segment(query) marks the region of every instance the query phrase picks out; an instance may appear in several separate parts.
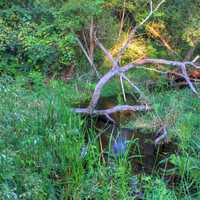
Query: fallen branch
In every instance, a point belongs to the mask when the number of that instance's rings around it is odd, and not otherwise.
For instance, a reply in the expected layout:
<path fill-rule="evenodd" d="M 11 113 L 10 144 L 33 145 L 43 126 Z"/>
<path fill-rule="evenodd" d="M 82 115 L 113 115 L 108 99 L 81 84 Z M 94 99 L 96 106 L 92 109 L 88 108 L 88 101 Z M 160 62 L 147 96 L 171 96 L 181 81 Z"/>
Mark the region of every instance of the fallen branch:
<path fill-rule="evenodd" d="M 142 96 L 144 96 L 142 92 L 130 79 L 123 74 L 121 75 L 134 89 Z"/>
<path fill-rule="evenodd" d="M 180 65 L 180 68 L 185 79 L 192 91 L 197 95 L 198 95 L 198 93 L 196 89 L 193 85 L 187 73 L 186 69 L 185 64 L 181 64 L 183 65 Z"/>
<path fill-rule="evenodd" d="M 96 39 L 96 43 L 99 47 L 104 53 L 106 57 L 110 60 L 112 64 L 112 68 L 118 68 L 119 67 L 118 62 L 114 59 L 112 55 L 104 46 L 98 39 L 97 37 Z"/>
<path fill-rule="evenodd" d="M 116 112 L 125 111 L 146 111 L 150 110 L 150 107 L 147 105 L 136 105 L 132 106 L 128 105 L 119 105 L 108 109 L 99 110 L 95 110 L 95 109 L 91 112 L 92 111 L 88 108 L 76 108 L 72 110 L 77 113 L 93 114 L 98 115 L 108 115 Z"/>
<path fill-rule="evenodd" d="M 88 108 L 82 109 L 74 109 L 75 112 L 80 113 L 101 114 L 108 114 L 119 111 L 118 109 L 120 109 L 124 110 L 129 109 L 133 111 L 138 111 L 134 109 L 136 108 L 134 106 L 134 108 L 130 106 L 130 107 L 125 106 L 121 107 L 114 107 L 114 109 L 102 110 L 101 111 L 95 110 L 95 108 L 97 105 L 102 89 L 106 83 L 110 80 L 115 76 L 119 76 L 122 74 L 127 72 L 131 69 L 135 68 L 136 66 L 148 64 L 162 64 L 176 67 L 180 67 L 181 71 L 182 69 L 183 76 L 191 89 L 197 96 L 198 94 L 195 88 L 189 78 L 186 71 L 185 64 L 190 65 L 193 67 L 196 65 L 190 62 L 185 62 L 173 61 L 162 59 L 143 59 L 136 62 L 137 63 L 132 63 L 127 65 L 123 67 L 115 68 L 113 70 L 113 68 L 109 71 L 101 78 L 97 84 L 93 93 L 92 98 L 89 104 Z"/>
<path fill-rule="evenodd" d="M 176 67 L 180 67 L 183 71 L 184 72 L 183 76 L 192 90 L 197 96 L 198 94 L 195 88 L 189 78 L 187 74 L 184 70 L 185 63 L 189 64 L 192 66 L 196 65 L 190 62 L 185 62 L 173 61 L 162 59 L 143 59 L 138 61 L 136 62 L 138 63 L 132 63 L 120 68 L 112 69 L 101 78 L 97 84 L 93 94 L 92 97 L 89 107 L 91 109 L 91 113 L 92 111 L 96 106 L 98 102 L 101 92 L 102 89 L 105 84 L 116 75 L 120 75 L 121 73 L 125 73 L 129 71 L 131 69 L 135 68 L 136 66 L 148 64 L 162 64 Z"/>
<path fill-rule="evenodd" d="M 102 89 L 107 82 L 111 80 L 113 77 L 118 76 L 120 77 L 122 89 L 123 94 L 125 94 L 122 77 L 134 88 L 141 93 L 138 87 L 133 84 L 125 75 L 125 73 L 134 68 L 139 68 L 140 66 L 144 68 L 144 65 L 148 65 L 151 64 L 155 65 L 159 64 L 171 66 L 175 67 L 179 67 L 181 69 L 182 75 L 193 92 L 198 95 L 197 91 L 190 79 L 187 73 L 186 66 L 190 66 L 196 68 L 200 68 L 200 67 L 192 62 L 183 61 L 185 62 L 167 60 L 165 59 L 154 59 L 144 58 L 137 60 L 133 63 L 130 63 L 126 65 L 121 67 L 119 63 L 120 60 L 126 50 L 134 35 L 137 29 L 145 23 L 162 4 L 166 0 L 161 0 L 161 2 L 157 5 L 155 9 L 153 9 L 152 1 L 150 0 L 150 11 L 146 18 L 138 25 L 132 29 L 130 33 L 126 42 L 119 51 L 117 56 L 115 59 L 112 55 L 96 37 L 94 38 L 98 47 L 99 47 L 112 64 L 112 67 L 98 82 L 93 93 L 91 100 L 87 108 L 77 108 L 73 109 L 74 112 L 79 113 L 102 115 L 108 116 L 106 117 L 110 119 L 109 115 L 115 112 L 127 110 L 134 111 L 146 111 L 150 109 L 150 106 L 140 105 L 132 106 L 128 105 L 116 106 L 115 107 L 103 110 L 97 110 L 95 109 L 99 100 L 101 93 Z M 92 62 L 90 58 L 87 53 L 81 45 L 80 41 L 78 41 L 80 46 L 91 64 Z M 125 100 L 125 95 L 124 97 Z"/>
<path fill-rule="evenodd" d="M 126 0 L 124 0 L 123 5 L 123 10 L 121 19 L 120 24 L 119 34 L 118 36 L 119 38 L 121 34 L 123 29 L 125 17 L 126 7 Z"/>

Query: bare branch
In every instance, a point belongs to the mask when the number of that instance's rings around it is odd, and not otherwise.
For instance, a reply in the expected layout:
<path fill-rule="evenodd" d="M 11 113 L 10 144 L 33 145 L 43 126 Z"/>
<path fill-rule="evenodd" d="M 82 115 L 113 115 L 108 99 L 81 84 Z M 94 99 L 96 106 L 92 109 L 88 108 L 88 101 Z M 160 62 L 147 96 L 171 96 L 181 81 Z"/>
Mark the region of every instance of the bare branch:
<path fill-rule="evenodd" d="M 175 75 L 180 77 L 185 78 L 184 75 L 181 74 L 173 71 L 163 71 L 153 68 L 146 67 L 142 66 L 138 66 L 135 68 L 140 69 L 142 69 L 155 72 L 158 73 L 166 75 L 169 74 Z M 197 80 L 194 79 L 190 79 L 195 81 Z"/>
<path fill-rule="evenodd" d="M 130 63 L 122 67 L 120 66 L 119 62 L 124 53 L 128 47 L 134 36 L 137 29 L 143 25 L 159 8 L 166 0 L 162 0 L 153 10 L 152 0 L 150 0 L 150 11 L 146 18 L 138 25 L 133 28 L 130 33 L 127 40 L 120 50 L 116 58 L 117 59 L 113 58 L 112 54 L 108 51 L 100 41 L 94 36 L 95 41 L 98 46 L 103 52 L 107 58 L 111 61 L 112 65 L 112 69 L 107 72 L 103 77 L 101 77 L 96 86 L 94 91 L 90 102 L 88 108 L 77 108 L 73 109 L 74 112 L 79 113 L 91 114 L 100 115 L 105 115 L 108 119 L 112 121 L 112 118 L 108 115 L 113 113 L 126 110 L 133 111 L 146 111 L 150 110 L 150 107 L 146 105 L 133 105 L 135 106 L 127 105 L 119 105 L 112 108 L 101 110 L 97 110 L 95 109 L 99 100 L 101 93 L 102 89 L 107 82 L 116 76 L 120 76 L 121 86 L 125 101 L 126 100 L 123 82 L 123 77 L 131 85 L 140 93 L 143 94 L 138 87 L 127 78 L 124 74 L 125 73 L 134 68 L 146 68 L 142 65 L 153 64 L 153 65 L 158 64 L 167 65 L 180 68 L 182 72 L 182 76 L 186 81 L 193 92 L 198 95 L 196 88 L 193 85 L 187 73 L 186 66 L 189 66 L 200 69 L 200 66 L 197 66 L 194 62 L 190 62 L 184 61 L 185 62 L 167 60 L 165 59 L 154 59 L 144 58 L 137 60 L 133 63 Z M 88 60 L 91 65 L 94 69 L 98 76 L 98 73 L 92 59 L 84 48 L 82 44 L 78 38 L 77 39 L 78 43 Z M 90 34 L 92 38 L 93 26 L 93 22 L 91 22 L 91 27 Z M 164 129 L 164 136 L 167 129 Z M 158 70 L 154 69 L 154 71 L 161 72 Z M 157 140 L 161 140 L 158 137 Z M 154 141 L 157 143 L 160 141 Z"/>
<path fill-rule="evenodd" d="M 128 105 L 119 105 L 108 109 L 102 110 L 93 110 L 92 114 L 100 115 L 108 115 L 116 112 L 123 111 L 128 111 L 126 110 L 133 111 L 146 111 L 150 110 L 150 107 L 146 105 L 136 105 L 132 106 Z M 76 108 L 72 110 L 75 111 L 73 112 L 80 113 L 91 114 L 90 109 L 88 108 Z"/>
<path fill-rule="evenodd" d="M 185 65 L 189 65 L 197 69 L 200 69 L 200 66 L 196 65 L 195 62 L 184 62 Z"/>
<path fill-rule="evenodd" d="M 119 36 L 118 37 L 120 37 L 120 35 L 121 35 L 124 24 L 125 13 L 126 9 L 126 0 L 124 0 L 123 5 L 123 10 L 121 19 L 120 24 Z"/>
<path fill-rule="evenodd" d="M 120 82 L 123 96 L 125 103 L 127 101 L 126 98 L 126 94 L 125 93 L 123 81 L 122 77 L 122 73 L 120 76 Z"/>
<path fill-rule="evenodd" d="M 154 59 L 146 58 L 144 59 L 138 60 L 133 63 L 127 64 L 126 67 L 130 66 L 130 68 L 132 64 L 135 65 L 135 64 L 137 65 L 152 64 L 158 64 L 167 65 L 180 67 L 182 64 L 187 65 L 189 65 L 195 68 L 200 68 L 200 66 L 197 66 L 195 63 L 187 61 L 182 62 L 178 61 L 174 61 L 163 59 Z"/>
<path fill-rule="evenodd" d="M 78 39 L 80 38 L 76 38 L 76 42 L 77 41 L 79 46 L 85 55 L 88 61 L 92 67 L 96 74 L 99 79 L 101 77 L 98 71 L 97 70 L 97 69 L 94 63 L 91 59 L 87 52 L 83 46 L 80 40 Z"/>
<path fill-rule="evenodd" d="M 121 76 L 135 89 L 139 94 L 143 96 L 143 94 L 141 90 L 131 81 L 128 77 L 123 74 Z"/>
<path fill-rule="evenodd" d="M 114 124 L 116 124 L 116 122 L 112 117 L 111 118 L 109 114 L 105 114 L 105 115 L 109 121 L 110 121 Z"/>
<path fill-rule="evenodd" d="M 110 80 L 115 76 L 119 76 L 127 72 L 131 69 L 138 67 L 139 65 L 152 64 L 160 64 L 172 66 L 176 66 L 180 68 L 182 70 L 183 76 L 187 82 L 193 92 L 197 95 L 199 95 L 198 94 L 195 88 L 189 78 L 185 67 L 186 63 L 191 65 L 194 68 L 193 63 L 189 62 L 185 62 L 173 61 L 162 59 L 141 59 L 143 60 L 139 60 L 135 63 L 131 63 L 125 66 L 121 67 L 113 68 L 109 71 L 101 78 L 97 84 L 93 93 L 92 98 L 88 107 L 89 108 L 81 109 L 75 109 L 76 112 L 80 112 L 94 114 L 109 114 L 113 112 L 117 112 L 119 108 L 119 107 L 115 107 L 115 109 L 108 109 L 108 111 L 102 110 L 104 111 L 99 111 L 95 110 L 95 108 L 99 100 L 102 89 L 106 83 Z M 124 110 L 127 109 L 134 109 L 131 107 L 123 106 L 125 107 L 120 107 L 120 109 Z M 124 78 L 128 81 L 127 77 Z M 131 83 L 131 82 L 132 81 L 128 82 Z"/>
<path fill-rule="evenodd" d="M 200 58 L 200 56 L 198 55 L 191 61 L 194 63 Z"/>
<path fill-rule="evenodd" d="M 94 62 L 94 50 L 95 46 L 94 35 L 94 23 L 93 16 L 91 20 L 90 31 L 89 35 L 90 41 L 89 52 L 89 56 L 93 64 Z"/>
<path fill-rule="evenodd" d="M 107 58 L 111 61 L 113 68 L 117 68 L 120 66 L 118 64 L 115 60 L 111 54 L 104 46 L 96 37 L 96 42 L 99 47 L 104 53 Z"/>
<path fill-rule="evenodd" d="M 118 70 L 114 69 L 116 70 L 111 70 L 104 75 L 99 81 L 96 86 L 92 96 L 92 98 L 90 102 L 89 107 L 92 114 L 93 110 L 96 106 L 100 97 L 101 91 L 104 85 L 117 74 L 118 74 Z"/>
<path fill-rule="evenodd" d="M 132 68 L 135 67 L 135 64 L 139 65 L 150 64 L 162 64 L 166 65 L 175 66 L 179 67 L 182 71 L 183 76 L 191 89 L 197 96 L 198 94 L 198 93 L 194 86 L 193 85 L 187 73 L 185 66 L 187 63 L 187 65 L 191 65 L 191 66 L 195 67 L 197 66 L 193 63 L 191 62 L 187 62 L 171 61 L 163 59 L 144 59 L 142 60 L 137 61 L 137 63 L 133 64 L 129 64 L 122 68 L 121 69 L 126 72 L 127 71 Z"/>
<path fill-rule="evenodd" d="M 152 1 L 150 0 L 150 11 L 146 18 L 132 29 L 129 35 L 127 40 L 120 50 L 119 51 L 119 52 L 116 58 L 116 62 L 119 62 L 124 53 L 128 47 L 130 42 L 131 42 L 134 36 L 136 31 L 137 31 L 137 29 L 144 25 L 149 19 L 160 7 L 165 1 L 166 0 L 163 0 L 157 5 L 155 9 L 153 9 Z"/>
<path fill-rule="evenodd" d="M 193 92 L 197 95 L 198 95 L 198 93 L 194 86 L 193 85 L 187 73 L 186 68 L 184 63 L 180 65 L 180 68 L 186 81 Z"/>
<path fill-rule="evenodd" d="M 174 71 L 163 71 L 153 68 L 146 67 L 142 66 L 136 66 L 137 69 L 142 69 L 155 72 L 158 73 L 166 75 L 169 74 L 175 75 L 179 77 L 185 78 L 186 77 L 182 74 Z M 200 80 L 198 80 L 194 78 L 190 78 L 191 81 L 200 82 Z"/>

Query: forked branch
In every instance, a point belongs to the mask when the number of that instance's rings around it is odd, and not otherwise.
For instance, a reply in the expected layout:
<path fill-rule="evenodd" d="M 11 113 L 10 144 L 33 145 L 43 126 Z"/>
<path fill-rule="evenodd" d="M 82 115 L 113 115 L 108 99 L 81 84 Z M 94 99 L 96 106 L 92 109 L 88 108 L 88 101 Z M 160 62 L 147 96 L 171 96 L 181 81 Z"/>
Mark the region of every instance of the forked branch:
<path fill-rule="evenodd" d="M 149 1 L 150 6 L 150 10 L 148 14 L 143 21 L 142 21 L 131 30 L 128 36 L 128 38 L 126 42 L 124 44 L 119 51 L 117 56 L 116 58 L 116 62 L 119 62 L 121 58 L 125 52 L 133 38 L 137 30 L 145 24 L 151 17 L 160 7 L 165 1 L 166 0 L 162 0 L 153 10 L 153 5 L 152 0 Z"/>
<path fill-rule="evenodd" d="M 184 77 L 192 91 L 197 95 L 198 95 L 198 93 L 196 89 L 193 85 L 186 71 L 186 65 L 193 67 L 199 67 L 194 64 L 195 63 L 187 62 L 174 61 L 162 59 L 144 59 L 140 60 L 135 63 L 131 63 L 125 66 L 117 68 L 113 68 L 104 75 L 99 81 L 96 86 L 94 91 L 90 102 L 88 108 L 82 109 L 74 109 L 74 111 L 78 113 L 103 114 L 109 114 L 122 110 L 130 110 L 134 111 L 139 110 L 148 110 L 151 108 L 145 109 L 148 108 L 144 105 L 139 105 L 142 107 L 136 107 L 141 109 L 136 109 L 131 106 L 123 105 L 125 106 L 118 106 L 111 109 L 103 110 L 95 110 L 96 107 L 101 94 L 102 89 L 108 81 L 110 81 L 113 77 L 118 76 L 129 71 L 130 70 L 137 67 L 150 64 L 159 64 L 168 65 L 174 67 L 179 67 L 182 71 L 182 76 Z"/>
<path fill-rule="evenodd" d="M 119 51 L 119 53 L 115 59 L 109 51 L 109 50 L 105 48 L 103 44 L 94 36 L 97 45 L 102 51 L 112 64 L 112 68 L 103 76 L 100 79 L 97 83 L 90 102 L 87 108 L 77 108 L 73 109 L 74 112 L 79 113 L 91 114 L 100 115 L 106 115 L 109 119 L 109 114 L 120 111 L 128 110 L 133 111 L 148 111 L 150 108 L 150 106 L 144 105 L 133 105 L 135 106 L 127 105 L 119 105 L 112 108 L 100 110 L 95 110 L 100 97 L 102 89 L 112 78 L 117 76 L 126 80 L 137 92 L 141 93 L 138 87 L 128 79 L 125 75 L 125 73 L 134 68 L 149 69 L 143 66 L 146 65 L 158 65 L 156 64 L 167 65 L 173 67 L 179 67 L 182 73 L 181 76 L 185 79 L 189 86 L 192 91 L 199 97 L 196 89 L 190 79 L 187 73 L 186 67 L 200 68 L 195 63 L 187 61 L 182 62 L 180 61 L 174 61 L 163 59 L 156 59 L 144 58 L 128 64 L 124 66 L 120 66 L 119 62 L 121 58 L 126 50 L 134 35 L 137 29 L 143 25 L 153 14 L 154 12 L 158 10 L 161 5 L 166 1 L 163 0 L 153 9 L 152 1 L 150 0 L 150 11 L 146 18 L 138 25 L 132 29 L 129 35 L 128 39 Z M 88 59 L 88 60 L 92 66 L 92 62 L 84 49 L 81 45 L 80 41 L 78 41 L 80 46 Z M 125 94 L 124 89 L 123 87 L 123 91 Z"/>

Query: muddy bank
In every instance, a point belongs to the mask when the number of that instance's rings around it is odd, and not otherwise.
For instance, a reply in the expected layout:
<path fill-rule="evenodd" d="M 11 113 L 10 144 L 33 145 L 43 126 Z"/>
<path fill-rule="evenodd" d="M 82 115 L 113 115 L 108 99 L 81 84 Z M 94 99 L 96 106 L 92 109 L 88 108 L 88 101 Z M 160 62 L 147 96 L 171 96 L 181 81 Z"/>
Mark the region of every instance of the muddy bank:
<path fill-rule="evenodd" d="M 173 166 L 168 160 L 171 154 L 175 154 L 179 152 L 178 148 L 178 144 L 174 141 L 168 141 L 166 137 L 161 140 L 159 145 L 155 142 L 158 137 L 163 133 L 158 131 L 154 128 L 121 128 L 121 125 L 128 121 L 133 120 L 137 118 L 138 113 L 130 111 L 123 111 L 114 113 L 110 116 L 116 121 L 115 125 L 104 116 L 86 116 L 87 120 L 86 129 L 93 129 L 99 142 L 99 146 L 101 150 L 102 159 L 106 160 L 110 157 L 117 157 L 126 153 L 131 164 L 132 168 L 134 174 L 143 173 L 151 173 L 161 171 L 165 170 L 165 171 L 173 168 Z M 103 109 L 110 108 L 119 104 L 118 98 L 115 96 L 111 96 L 109 97 L 101 97 L 98 103 L 97 109 Z M 132 105 L 139 104 L 138 96 L 134 96 L 130 94 L 126 94 L 127 98 L 128 104 Z M 88 102 L 86 102 L 80 106 L 84 107 L 88 105 Z M 90 137 L 86 132 L 86 141 L 89 141 L 88 137 Z"/>

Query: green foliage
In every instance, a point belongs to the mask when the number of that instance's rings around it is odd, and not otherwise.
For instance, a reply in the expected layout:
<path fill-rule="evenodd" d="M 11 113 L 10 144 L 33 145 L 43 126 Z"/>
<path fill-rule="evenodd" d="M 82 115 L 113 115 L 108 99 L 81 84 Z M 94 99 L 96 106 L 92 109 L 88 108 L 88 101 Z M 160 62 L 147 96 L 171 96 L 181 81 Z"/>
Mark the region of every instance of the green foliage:
<path fill-rule="evenodd" d="M 0 0 L 0 7 L 0 164 L 0 200 L 17 199 L 27 200 L 60 199 L 133 199 L 137 191 L 143 194 L 144 199 L 164 199 L 168 200 L 181 199 L 197 199 L 200 195 L 199 153 L 200 149 L 199 130 L 200 130 L 199 119 L 200 106 L 199 99 L 192 96 L 189 89 L 178 91 L 166 91 L 168 84 L 164 77 L 148 71 L 136 70 L 127 75 L 144 91 L 153 109 L 150 113 L 138 115 L 134 121 L 129 121 L 126 127 L 154 127 L 166 123 L 169 139 L 177 139 L 179 146 L 180 154 L 167 158 L 175 165 L 173 170 L 180 179 L 174 189 L 170 187 L 160 174 L 152 174 L 156 176 L 142 174 L 132 176 L 130 159 L 127 154 L 124 158 L 114 159 L 112 149 L 108 149 L 109 162 L 102 162 L 102 154 L 98 138 L 93 130 L 83 126 L 85 122 L 79 115 L 75 115 L 70 108 L 75 105 L 79 105 L 81 101 L 88 100 L 96 85 L 90 73 L 84 73 L 88 67 L 88 63 L 77 44 L 76 39 L 77 35 L 86 47 L 87 46 L 91 19 L 93 19 L 99 39 L 109 48 L 114 56 L 127 37 L 127 32 L 134 26 L 142 21 L 149 14 L 149 3 L 145 0 L 135 1 L 129 0 L 125 2 L 125 19 L 122 32 L 119 37 L 119 30 L 124 4 L 123 0 L 29 0 Z M 198 53 L 200 33 L 198 0 L 168 0 L 161 7 L 149 20 L 145 27 L 141 27 L 136 33 L 136 37 L 120 63 L 125 64 L 145 55 L 149 57 L 182 58 L 189 47 L 194 47 Z M 157 37 L 152 37 L 148 32 L 148 27 L 153 23 L 161 27 L 160 34 L 176 49 L 176 54 L 170 53 Z M 47 76 L 60 73 L 72 66 L 76 66 L 77 77 L 67 83 L 51 79 Z M 106 96 L 118 94 L 118 102 L 122 102 L 120 93 L 121 89 L 118 79 L 114 79 L 102 89 L 102 94 Z M 108 70 L 109 64 L 101 52 L 95 49 L 94 58 L 100 71 Z M 156 89 L 150 93 L 146 88 L 149 79 L 156 81 Z M 88 143 L 85 142 L 84 134 L 87 130 L 90 136 Z M 125 89 L 132 90 L 126 83 L 124 82 Z M 153 0 L 154 9 L 159 1 Z M 84 72 L 80 78 L 79 72 Z M 135 181 L 131 187 L 131 181 Z"/>
<path fill-rule="evenodd" d="M 21 89 L 25 81 L 19 78 L 15 85 L 10 85 L 6 79 L 1 80 L 0 84 L 1 96 L 0 116 L 1 132 L 1 138 L 0 147 L 1 151 L 0 160 L 0 165 L 2 169 L 0 175 L 0 196 L 4 199 L 45 199 L 49 198 L 56 199 L 58 195 L 59 199 L 64 198 L 63 183 L 67 168 L 71 166 L 81 166 L 80 149 L 83 142 L 83 137 L 80 126 L 82 122 L 80 118 L 71 113 L 69 109 L 65 106 L 64 100 L 59 93 L 55 94 L 56 90 L 46 91 L 38 91 L 36 95 L 32 94 L 29 89 Z M 40 84 L 40 77 L 36 74 L 29 74 L 35 84 Z M 62 110 L 64 106 L 66 109 Z M 54 180 L 53 184 L 50 183 Z M 72 152 L 72 146 L 74 150 Z"/>
<path fill-rule="evenodd" d="M 147 199 L 158 200 L 164 200 L 162 199 L 169 200 L 175 200 L 177 199 L 174 192 L 167 188 L 165 183 L 161 180 L 159 178 L 147 177 L 149 176 L 143 178 L 145 179 L 143 180 L 146 184 L 145 185 L 145 198 L 143 199 L 149 200 Z"/>
<path fill-rule="evenodd" d="M 12 6 L 1 10 L 0 21 L 1 28 L 0 31 L 0 46 L 1 50 L 0 55 L 1 59 L 0 72 L 7 72 L 12 74 L 18 71 L 29 71 L 33 69 L 48 73 L 59 71 L 73 64 L 78 64 L 77 57 L 79 52 L 76 50 L 75 33 L 83 29 L 91 19 L 91 17 L 98 17 L 101 13 L 101 5 L 103 1 L 95 1 L 91 3 L 90 1 L 82 1 L 76 2 L 72 0 L 65 3 L 64 2 L 59 6 L 55 7 L 47 1 L 47 2 L 32 1 L 26 7 L 17 3 L 12 4 Z"/>
<path fill-rule="evenodd" d="M 103 0 L 86 1 L 82 0 L 77 1 L 73 0 L 63 1 L 43 1 L 39 0 L 19 1 L 1 1 L 0 10 L 1 10 L 0 19 L 0 73 L 4 72 L 12 74 L 30 71 L 34 69 L 47 74 L 51 74 L 56 72 L 60 72 L 72 65 L 80 66 L 85 65 L 85 60 L 84 56 L 77 47 L 75 38 L 78 34 L 82 39 L 82 33 L 88 34 L 89 25 L 92 17 L 96 25 L 98 35 L 108 47 L 116 46 L 115 42 L 118 38 L 121 17 L 124 4 L 122 0 L 116 0 L 108 2 Z M 198 15 L 194 14 L 199 12 L 196 0 L 190 1 L 184 1 L 176 0 L 175 2 L 167 1 L 161 6 L 160 10 L 155 13 L 147 23 L 155 22 L 160 23 L 165 25 L 165 29 L 162 34 L 166 35 L 170 40 L 173 47 L 176 47 L 177 55 L 182 56 L 189 46 L 198 46 L 199 40 Z M 149 9 L 149 3 L 144 0 L 139 1 L 126 1 L 125 8 L 125 18 L 124 27 L 122 36 L 132 27 L 139 23 L 148 15 Z M 137 31 L 143 36 L 139 38 L 142 42 L 133 44 L 139 57 L 141 53 L 154 57 L 173 57 L 163 45 L 145 36 L 149 32 L 143 28 Z M 135 50 L 130 49 L 124 61 L 135 59 Z M 102 56 L 99 52 L 95 52 L 95 59 L 101 64 L 101 60 Z M 155 7 L 159 1 L 153 1 L 153 7 Z M 190 9 L 195 13 L 190 15 Z M 134 56 L 130 56 L 133 50 Z M 186 21 L 181 19 L 187 19 Z M 140 50 L 145 48 L 146 50 Z"/>
<path fill-rule="evenodd" d="M 186 1 L 178 0 L 168 0 L 161 9 L 164 14 L 164 15 L 156 19 L 163 20 L 166 26 L 166 32 L 172 37 L 172 41 L 173 45 L 180 54 L 181 56 L 185 56 L 184 54 L 191 45 L 196 46 L 199 42 L 199 38 L 198 17 L 197 13 L 199 13 L 199 5 L 198 7 L 199 1 L 197 0 L 184 0 Z"/>
<path fill-rule="evenodd" d="M 2 169 L 0 173 L 0 195 L 2 199 L 31 199 L 35 200 L 52 199 L 65 199 L 69 197 L 76 199 L 94 197 L 100 198 L 103 196 L 106 198 L 111 197 L 111 192 L 109 188 L 111 185 L 110 178 L 114 176 L 114 192 L 117 197 L 123 198 L 128 197 L 128 182 L 130 174 L 129 167 L 127 160 L 113 161 L 114 167 L 111 169 L 100 162 L 100 151 L 98 147 L 98 139 L 91 130 L 91 139 L 89 143 L 85 144 L 82 126 L 84 120 L 72 113 L 69 106 L 77 97 L 80 93 L 74 91 L 72 86 L 67 87 L 58 81 L 53 81 L 48 87 L 43 84 L 41 74 L 33 72 L 27 77 L 18 77 L 14 81 L 11 77 L 5 76 L 0 79 L 0 124 L 1 128 L 0 132 L 1 136 L 0 143 L 0 166 Z M 86 154 L 81 156 L 83 147 L 86 148 Z M 29 86 L 31 80 L 32 87 Z"/>
<path fill-rule="evenodd" d="M 190 19 L 190 24 L 186 27 L 184 32 L 183 34 L 183 38 L 187 41 L 190 46 L 194 47 L 199 43 L 200 39 L 200 20 L 199 16 L 195 16 Z"/>
<path fill-rule="evenodd" d="M 161 6 L 153 15 L 144 26 L 140 28 L 139 33 L 143 35 L 146 40 L 146 33 L 148 36 L 148 30 L 144 31 L 144 27 L 153 22 L 160 24 L 164 24 L 165 28 L 161 33 L 161 36 L 166 38 L 169 43 L 173 48 L 177 52 L 174 58 L 173 54 L 169 52 L 159 39 L 155 40 L 155 38 L 149 38 L 151 42 L 149 45 L 154 47 L 157 51 L 151 52 L 153 51 L 148 52 L 148 55 L 156 54 L 157 57 L 171 57 L 176 59 L 178 55 L 180 58 L 184 57 L 185 51 L 187 51 L 190 46 L 196 47 L 199 43 L 199 17 L 197 13 L 200 13 L 199 6 L 199 0 L 184 0 L 186 1 L 178 0 L 166 0 Z M 149 1 L 143 0 L 135 1 L 129 0 L 124 2 L 123 0 L 112 0 L 107 3 L 110 8 L 115 11 L 115 15 L 121 20 L 122 14 L 123 9 L 125 4 L 125 30 L 129 29 L 142 21 L 149 14 L 150 8 Z M 156 0 L 152 0 L 154 9 L 160 1 Z"/>
<path fill-rule="evenodd" d="M 89 142 L 85 144 L 83 124 L 85 122 L 79 116 L 72 113 L 70 107 L 77 101 L 87 97 L 82 96 L 75 88 L 79 87 L 76 82 L 66 85 L 59 81 L 52 81 L 47 85 L 44 84 L 42 73 L 32 72 L 25 76 L 17 76 L 15 80 L 8 76 L 1 77 L 0 82 L 0 132 L 1 136 L 0 141 L 0 165 L 1 169 L 0 176 L 0 195 L 2 199 L 65 199 L 69 197 L 76 199 L 81 198 L 111 199 L 114 197 L 118 199 L 133 199 L 132 193 L 141 191 L 140 184 L 142 184 L 142 190 L 144 190 L 144 199 L 178 199 L 191 198 L 185 190 L 190 190 L 189 185 L 198 190 L 199 176 L 199 164 L 198 159 L 200 142 L 198 138 L 199 122 L 198 114 L 200 109 L 199 100 L 191 96 L 188 89 L 178 92 L 171 91 L 160 94 L 151 94 L 150 98 L 154 111 L 146 115 L 139 117 L 135 122 L 154 124 L 160 119 L 169 124 L 169 138 L 178 137 L 183 154 L 171 156 L 171 161 L 175 164 L 177 173 L 183 178 L 176 190 L 169 189 L 166 184 L 159 176 L 155 177 L 140 175 L 136 176 L 138 188 L 131 188 L 130 184 L 133 175 L 131 171 L 131 167 L 128 155 L 124 158 L 112 159 L 112 148 L 110 151 L 110 162 L 107 164 L 101 161 L 101 152 L 99 147 L 98 138 L 92 130 L 88 130 L 91 136 Z M 88 91 L 88 88 L 81 82 L 82 90 Z M 184 124 L 186 128 L 182 128 Z"/>

